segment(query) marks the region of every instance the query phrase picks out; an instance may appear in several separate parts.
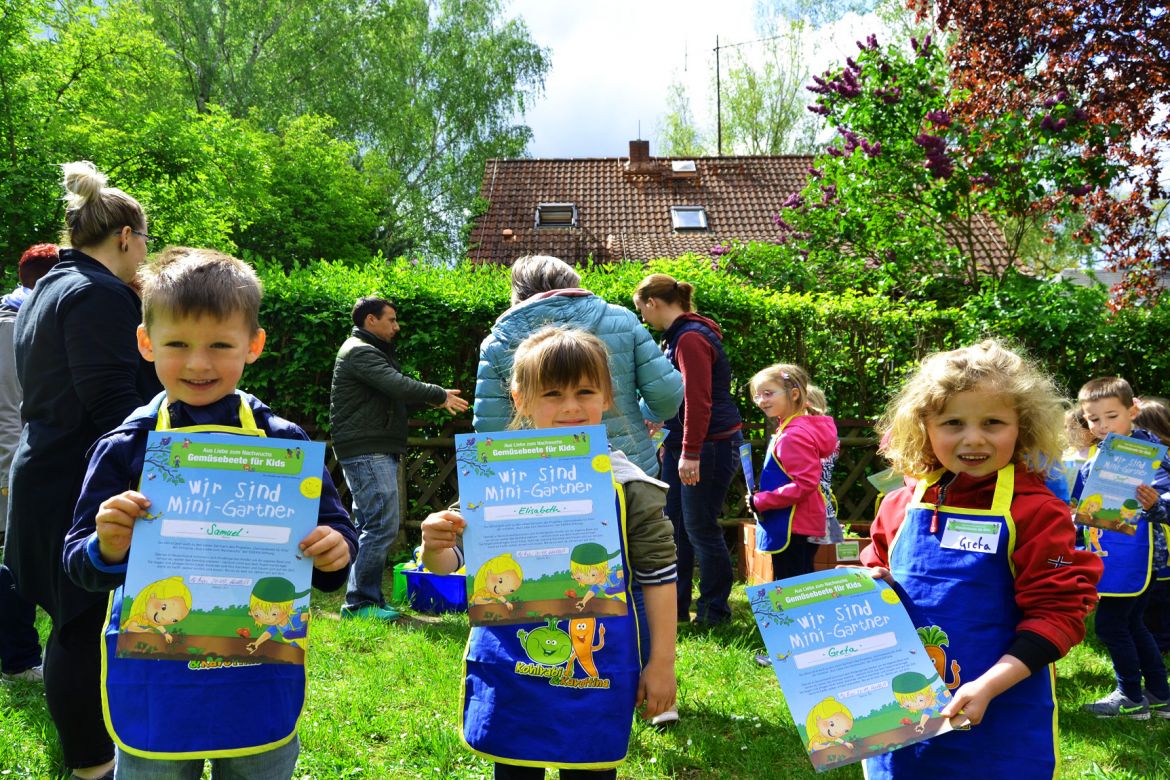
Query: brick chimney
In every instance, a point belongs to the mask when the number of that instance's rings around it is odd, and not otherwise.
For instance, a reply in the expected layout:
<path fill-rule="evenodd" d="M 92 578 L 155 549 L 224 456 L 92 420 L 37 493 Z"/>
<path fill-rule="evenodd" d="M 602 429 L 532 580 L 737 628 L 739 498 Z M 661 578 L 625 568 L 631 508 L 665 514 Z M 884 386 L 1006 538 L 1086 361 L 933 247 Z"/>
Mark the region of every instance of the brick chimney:
<path fill-rule="evenodd" d="M 653 173 L 657 171 L 657 166 L 651 161 L 649 153 L 649 140 L 630 140 L 629 145 L 629 156 L 625 172 L 631 174 Z"/>

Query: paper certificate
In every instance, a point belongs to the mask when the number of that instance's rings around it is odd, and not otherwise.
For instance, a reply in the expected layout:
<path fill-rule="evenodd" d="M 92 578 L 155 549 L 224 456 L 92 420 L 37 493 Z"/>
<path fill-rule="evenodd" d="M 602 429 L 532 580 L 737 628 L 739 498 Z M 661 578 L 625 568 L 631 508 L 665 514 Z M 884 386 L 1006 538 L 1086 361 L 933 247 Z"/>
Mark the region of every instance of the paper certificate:
<path fill-rule="evenodd" d="M 455 436 L 462 512 L 467 524 L 463 537 L 466 562 L 469 620 L 474 625 L 540 622 L 549 617 L 626 615 L 626 573 L 622 562 L 620 530 L 605 427 L 601 425 Z"/>
<path fill-rule="evenodd" d="M 316 526 L 324 459 L 323 443 L 180 431 L 153 431 L 149 434 L 139 490 L 151 500 L 150 515 L 135 522 L 125 584 L 117 655 L 216 664 L 271 662 L 303 664 L 307 639 L 312 562 L 301 555 L 298 543 Z"/>
<path fill-rule="evenodd" d="M 816 572 L 746 589 L 749 600 L 797 730 L 817 772 L 856 762 L 951 731 L 954 725 L 938 714 L 951 698 L 896 591 L 859 568 Z"/>
<path fill-rule="evenodd" d="M 751 445 L 748 441 L 739 446 L 739 455 L 746 486 L 749 494 L 756 492 L 756 485 L 752 457 Z"/>
<path fill-rule="evenodd" d="M 1078 497 L 1071 503 L 1076 522 L 1093 528 L 1119 532 L 1129 535 L 1136 535 L 1137 518 L 1142 509 L 1136 498 L 1136 488 L 1142 484 L 1151 485 L 1168 449 L 1164 445 L 1110 433 L 1098 446 L 1096 454 Z M 1099 533 L 1089 539 L 1090 549 L 1096 544 L 1099 553 Z"/>

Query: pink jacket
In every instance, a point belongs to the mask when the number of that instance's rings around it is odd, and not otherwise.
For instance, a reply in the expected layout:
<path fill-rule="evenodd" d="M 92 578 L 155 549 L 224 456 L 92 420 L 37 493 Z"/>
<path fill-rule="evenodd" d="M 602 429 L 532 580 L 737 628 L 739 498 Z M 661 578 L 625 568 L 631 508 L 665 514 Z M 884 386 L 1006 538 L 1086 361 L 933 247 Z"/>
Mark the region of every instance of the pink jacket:
<path fill-rule="evenodd" d="M 762 491 L 754 494 L 753 503 L 757 510 L 771 510 L 794 506 L 792 521 L 792 533 L 811 536 L 823 536 L 826 531 L 826 510 L 824 498 L 819 488 L 822 472 L 822 460 L 832 455 L 838 447 L 837 432 L 833 418 L 828 416 L 802 415 L 791 420 L 780 437 L 773 439 L 773 455 L 792 482 L 772 491 Z"/>

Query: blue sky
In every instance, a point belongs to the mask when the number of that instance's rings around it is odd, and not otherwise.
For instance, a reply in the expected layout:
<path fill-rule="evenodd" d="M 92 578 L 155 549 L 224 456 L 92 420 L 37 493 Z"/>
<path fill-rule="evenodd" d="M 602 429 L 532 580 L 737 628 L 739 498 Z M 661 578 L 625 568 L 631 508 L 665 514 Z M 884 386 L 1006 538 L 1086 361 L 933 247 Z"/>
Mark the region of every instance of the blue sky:
<path fill-rule="evenodd" d="M 598 0 L 586 4 L 546 0 L 515 0 L 506 6 L 506 14 L 524 18 L 536 43 L 551 50 L 551 64 L 543 93 L 523 118 L 535 135 L 527 151 L 534 157 L 625 157 L 629 140 L 640 137 L 651 139 L 651 155 L 658 153 L 657 133 L 666 112 L 666 94 L 673 79 L 687 85 L 697 124 L 708 125 L 712 111 L 714 46 L 718 34 L 720 45 L 756 40 L 754 0 Z M 855 51 L 854 41 L 875 30 L 875 20 L 851 15 L 819 32 L 806 46 L 812 72 L 818 72 Z"/>

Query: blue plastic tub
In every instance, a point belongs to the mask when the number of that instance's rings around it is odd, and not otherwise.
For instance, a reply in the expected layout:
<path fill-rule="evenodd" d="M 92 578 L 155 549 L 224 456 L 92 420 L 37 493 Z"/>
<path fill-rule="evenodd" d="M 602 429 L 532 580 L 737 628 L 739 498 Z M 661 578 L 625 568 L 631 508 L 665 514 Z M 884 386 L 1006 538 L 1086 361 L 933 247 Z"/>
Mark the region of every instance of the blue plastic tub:
<path fill-rule="evenodd" d="M 440 575 L 428 571 L 406 570 L 402 572 L 406 579 L 407 591 L 407 601 L 412 608 L 420 612 L 437 614 L 442 613 L 467 611 L 466 577 L 461 574 Z"/>

